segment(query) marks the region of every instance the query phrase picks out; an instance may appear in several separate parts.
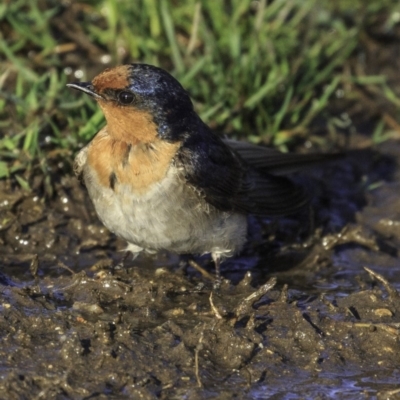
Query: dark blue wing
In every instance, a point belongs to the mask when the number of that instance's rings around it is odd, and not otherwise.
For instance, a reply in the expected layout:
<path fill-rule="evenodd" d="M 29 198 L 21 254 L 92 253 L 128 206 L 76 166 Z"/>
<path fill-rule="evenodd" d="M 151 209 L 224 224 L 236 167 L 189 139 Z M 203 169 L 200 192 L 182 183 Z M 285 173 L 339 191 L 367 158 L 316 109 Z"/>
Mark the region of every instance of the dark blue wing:
<path fill-rule="evenodd" d="M 299 210 L 308 203 L 308 197 L 302 188 L 297 186 L 288 179 L 283 177 L 261 172 L 254 168 L 205 126 L 199 132 L 188 135 L 175 159 L 180 167 L 184 169 L 187 182 L 202 192 L 207 202 L 219 209 L 225 211 L 232 211 L 263 216 L 279 216 L 291 214 Z"/>

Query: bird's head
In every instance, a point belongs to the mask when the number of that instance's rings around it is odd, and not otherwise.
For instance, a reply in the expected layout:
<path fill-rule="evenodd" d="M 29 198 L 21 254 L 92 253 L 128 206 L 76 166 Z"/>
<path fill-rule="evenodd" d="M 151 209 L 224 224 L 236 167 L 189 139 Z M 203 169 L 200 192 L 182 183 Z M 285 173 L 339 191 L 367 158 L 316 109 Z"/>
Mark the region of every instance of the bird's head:
<path fill-rule="evenodd" d="M 71 83 L 66 86 L 79 90 L 92 96 L 99 104 L 107 121 L 107 127 L 109 134 L 117 140 L 122 140 L 129 143 L 145 143 L 150 142 L 157 138 L 173 142 L 181 141 L 186 135 L 190 134 L 191 126 L 199 120 L 193 109 L 192 103 L 187 93 L 176 79 L 162 69 L 151 65 L 143 64 L 129 64 L 107 69 L 98 75 L 90 82 L 83 82 Z"/>

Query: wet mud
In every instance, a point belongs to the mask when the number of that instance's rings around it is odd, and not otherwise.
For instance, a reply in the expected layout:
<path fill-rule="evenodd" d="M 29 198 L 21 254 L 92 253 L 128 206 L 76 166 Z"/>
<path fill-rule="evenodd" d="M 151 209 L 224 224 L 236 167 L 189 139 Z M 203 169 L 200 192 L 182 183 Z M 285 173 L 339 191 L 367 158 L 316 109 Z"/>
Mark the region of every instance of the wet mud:
<path fill-rule="evenodd" d="M 211 281 L 188 263 L 189 258 L 163 253 L 156 256 L 143 255 L 135 260 L 127 259 L 123 268 L 118 267 L 124 245 L 104 228 L 96 217 L 85 190 L 71 175 L 58 177 L 54 199 L 44 199 L 38 190 L 33 194 L 16 189 L 8 182 L 0 182 L 0 290 L 1 302 L 0 325 L 0 397 L 6 399 L 40 398 L 51 399 L 157 399 L 230 399 L 365 398 L 394 399 L 400 397 L 400 263 L 398 255 L 400 240 L 400 170 L 397 164 L 400 148 L 398 142 L 386 142 L 375 149 L 350 152 L 345 159 L 296 177 L 314 193 L 312 209 L 295 217 L 273 221 L 252 219 L 248 243 L 243 253 L 222 264 L 223 283 L 218 291 L 213 290 Z M 214 269 L 208 257 L 201 257 L 194 260 L 212 275 Z"/>

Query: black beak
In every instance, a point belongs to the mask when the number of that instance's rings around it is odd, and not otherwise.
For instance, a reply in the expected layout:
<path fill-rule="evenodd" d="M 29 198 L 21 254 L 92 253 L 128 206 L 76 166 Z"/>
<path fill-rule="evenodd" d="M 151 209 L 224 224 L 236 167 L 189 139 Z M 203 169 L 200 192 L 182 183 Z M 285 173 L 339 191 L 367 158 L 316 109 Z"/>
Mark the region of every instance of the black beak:
<path fill-rule="evenodd" d="M 68 87 L 79 90 L 97 99 L 102 99 L 103 97 L 95 92 L 94 88 L 91 82 L 76 82 L 74 83 L 70 83 L 66 85 Z"/>

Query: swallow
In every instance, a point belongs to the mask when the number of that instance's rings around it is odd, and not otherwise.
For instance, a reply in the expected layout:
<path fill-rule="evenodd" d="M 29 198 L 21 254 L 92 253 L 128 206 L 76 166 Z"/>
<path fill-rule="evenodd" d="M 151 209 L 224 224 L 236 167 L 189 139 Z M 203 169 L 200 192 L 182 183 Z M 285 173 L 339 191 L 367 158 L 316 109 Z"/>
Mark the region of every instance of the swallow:
<path fill-rule="evenodd" d="M 163 69 L 151 65 L 135 63 L 107 69 L 88 82 L 69 83 L 68 87 L 81 91 L 93 97 L 104 113 L 106 124 L 76 156 L 73 170 L 84 182 L 99 218 L 108 229 L 128 243 L 127 251 L 138 254 L 143 250 L 152 253 L 163 250 L 180 254 L 211 254 L 218 277 L 220 262 L 240 251 L 246 241 L 248 214 L 264 217 L 279 217 L 299 212 L 309 201 L 309 197 L 303 188 L 296 185 L 284 175 L 327 159 L 325 154 L 288 154 L 244 142 L 221 138 L 208 127 L 195 112 L 189 95 L 179 82 Z"/>

